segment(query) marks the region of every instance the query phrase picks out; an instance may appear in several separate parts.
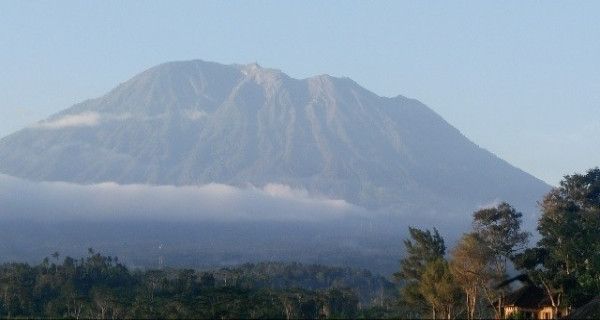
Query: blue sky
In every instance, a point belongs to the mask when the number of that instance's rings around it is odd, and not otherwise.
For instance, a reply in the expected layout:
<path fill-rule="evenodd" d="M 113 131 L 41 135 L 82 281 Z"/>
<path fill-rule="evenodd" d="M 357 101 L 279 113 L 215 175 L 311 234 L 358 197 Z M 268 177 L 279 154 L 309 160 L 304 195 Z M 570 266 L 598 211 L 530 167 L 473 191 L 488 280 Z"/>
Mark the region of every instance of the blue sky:
<path fill-rule="evenodd" d="M 554 185 L 564 175 L 600 165 L 600 1 L 561 2 L 553 1 L 216 1 L 1 1 L 0 10 L 0 137 L 8 134 L 82 100 L 99 96 L 142 70 L 162 62 L 197 58 L 225 63 L 258 63 L 264 66 L 277 68 L 297 78 L 326 73 L 337 76 L 348 76 L 379 95 L 394 96 L 399 94 L 420 100 L 428 105 L 475 142 L 517 166 Z"/>

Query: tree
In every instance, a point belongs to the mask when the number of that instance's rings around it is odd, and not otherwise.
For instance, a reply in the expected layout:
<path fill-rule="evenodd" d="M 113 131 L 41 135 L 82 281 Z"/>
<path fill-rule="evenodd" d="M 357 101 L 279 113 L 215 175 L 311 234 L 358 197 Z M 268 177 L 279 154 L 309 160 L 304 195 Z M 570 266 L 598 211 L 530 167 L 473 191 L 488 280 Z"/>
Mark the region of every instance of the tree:
<path fill-rule="evenodd" d="M 525 248 L 530 233 L 521 230 L 522 213 L 518 212 L 506 202 L 503 202 L 494 207 L 486 208 L 475 211 L 473 215 L 473 224 L 474 232 L 491 253 L 491 273 L 487 285 L 482 287 L 484 295 L 493 308 L 497 318 L 501 316 L 503 305 L 504 290 L 497 288 L 497 284 L 506 279 L 506 273 L 509 261 L 519 252 Z"/>
<path fill-rule="evenodd" d="M 489 248 L 494 256 L 497 258 L 498 268 L 506 272 L 507 263 L 512 256 L 517 252 L 525 248 L 530 233 L 521 230 L 522 213 L 517 211 L 507 203 L 504 202 L 494 207 L 481 209 L 473 213 L 474 218 L 473 223 L 474 231 Z"/>
<path fill-rule="evenodd" d="M 335 289 L 329 289 L 329 290 L 321 294 L 320 298 L 321 308 L 321 313 L 327 318 L 343 318 L 347 319 L 356 317 L 358 310 L 358 300 L 354 294 L 351 291 Z"/>
<path fill-rule="evenodd" d="M 456 301 L 457 292 L 457 288 L 449 268 L 447 261 L 442 258 L 439 258 L 427 263 L 421 275 L 421 279 L 418 285 L 419 292 L 422 296 L 430 305 L 432 312 L 432 318 L 437 319 L 438 312 L 443 312 L 443 317 L 451 320 L 453 312 L 453 307 Z"/>
<path fill-rule="evenodd" d="M 429 230 L 421 230 L 417 228 L 410 227 L 409 232 L 411 239 L 407 239 L 403 242 L 406 248 L 406 257 L 401 260 L 399 272 L 394 274 L 395 278 L 403 283 L 402 292 L 402 296 L 408 303 L 420 308 L 425 307 L 423 303 L 424 299 L 419 289 L 419 282 L 427 264 L 443 258 L 446 249 L 444 241 L 435 227 L 433 233 Z"/>
<path fill-rule="evenodd" d="M 465 303 L 467 319 L 474 319 L 477 305 L 480 288 L 485 287 L 489 281 L 490 277 L 490 263 L 492 254 L 490 250 L 479 237 L 476 233 L 468 233 L 463 236 L 451 253 L 450 270 L 457 285 L 461 288 L 465 295 Z"/>
<path fill-rule="evenodd" d="M 537 243 L 537 247 L 529 249 L 516 257 L 515 262 L 520 269 L 526 271 L 532 280 L 545 288 L 556 310 L 564 305 L 577 306 L 587 301 L 600 291 L 600 168 L 594 168 L 583 174 L 566 175 L 559 186 L 548 193 L 540 204 L 542 211 L 542 215 L 539 221 L 538 228 L 541 238 Z"/>

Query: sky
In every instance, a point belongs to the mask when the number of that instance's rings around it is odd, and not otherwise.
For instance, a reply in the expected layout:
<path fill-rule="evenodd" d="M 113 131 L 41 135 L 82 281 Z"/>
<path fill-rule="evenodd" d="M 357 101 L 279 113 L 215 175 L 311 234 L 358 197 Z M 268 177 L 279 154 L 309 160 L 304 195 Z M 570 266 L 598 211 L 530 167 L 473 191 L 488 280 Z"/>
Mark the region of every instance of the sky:
<path fill-rule="evenodd" d="M 208 1 L 18 1 L 0 1 L 0 136 L 4 136 L 83 100 L 100 96 L 112 88 L 151 66 L 168 61 L 198 59 L 223 63 L 258 63 L 263 66 L 280 69 L 293 77 L 304 78 L 318 74 L 350 77 L 366 88 L 382 96 L 402 95 L 422 101 L 480 146 L 489 150 L 516 166 L 552 184 L 557 184 L 562 176 L 600 165 L 600 26 L 598 1 L 560 2 L 556 1 Z"/>

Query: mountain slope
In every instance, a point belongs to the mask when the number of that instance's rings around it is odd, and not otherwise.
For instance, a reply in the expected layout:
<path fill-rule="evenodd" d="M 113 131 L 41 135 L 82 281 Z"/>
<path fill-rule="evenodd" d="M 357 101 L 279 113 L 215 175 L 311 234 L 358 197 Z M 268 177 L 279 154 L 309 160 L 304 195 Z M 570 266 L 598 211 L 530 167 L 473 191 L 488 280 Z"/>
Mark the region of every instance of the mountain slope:
<path fill-rule="evenodd" d="M 0 140 L 0 173 L 35 180 L 56 180 L 83 183 L 104 182 L 187 185 L 215 182 L 235 185 L 281 183 L 333 198 L 341 198 L 361 206 L 397 212 L 418 212 L 464 214 L 481 205 L 497 200 L 506 200 L 525 210 L 531 210 L 549 186 L 474 144 L 430 109 L 418 101 L 401 97 L 388 98 L 375 95 L 349 79 L 323 75 L 300 80 L 291 78 L 279 71 L 253 65 L 223 65 L 196 60 L 163 64 L 145 71 L 99 98 L 82 102 L 39 123 Z"/>

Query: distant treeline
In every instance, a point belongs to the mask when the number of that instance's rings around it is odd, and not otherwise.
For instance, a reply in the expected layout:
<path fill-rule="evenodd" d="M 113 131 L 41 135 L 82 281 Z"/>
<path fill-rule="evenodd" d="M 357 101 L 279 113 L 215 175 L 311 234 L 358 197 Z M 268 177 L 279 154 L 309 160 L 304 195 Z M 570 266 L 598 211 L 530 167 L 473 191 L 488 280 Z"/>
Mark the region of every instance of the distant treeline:
<path fill-rule="evenodd" d="M 567 176 L 540 201 L 541 215 L 538 225 L 539 239 L 534 247 L 529 244 L 530 233 L 521 228 L 522 214 L 506 202 L 474 211 L 472 229 L 463 235 L 451 250 L 447 250 L 445 242 L 436 229 L 428 230 L 409 228 L 409 238 L 403 242 L 407 252 L 394 275 L 397 282 L 392 284 L 383 277 L 359 270 L 292 263 L 259 263 L 208 271 L 186 269 L 130 270 L 115 258 L 97 253 L 90 249 L 87 258 L 76 259 L 69 257 L 62 259 L 57 251 L 40 264 L 10 263 L 0 265 L 0 318 L 283 318 L 287 319 L 328 318 L 503 318 L 508 316 L 504 308 L 511 291 L 511 280 L 518 279 L 525 285 L 539 287 L 549 302 L 553 317 L 559 317 L 559 311 L 576 309 L 600 294 L 600 169 L 596 168 L 585 173 Z M 510 279 L 509 270 L 514 267 L 521 274 Z M 511 313 L 511 317 L 524 317 L 522 313 Z"/>
<path fill-rule="evenodd" d="M 202 272 L 189 269 L 143 270 L 130 270 L 119 262 L 117 258 L 102 255 L 90 249 L 87 257 L 76 260 L 70 257 L 61 259 L 59 252 L 35 266 L 22 263 L 8 263 L 0 266 L 0 318 L 32 318 L 48 317 L 53 318 L 244 318 L 349 318 L 362 317 L 370 312 L 372 307 L 388 305 L 393 298 L 396 288 L 383 277 L 373 275 L 367 271 L 290 263 L 270 263 L 250 264 L 214 271 Z"/>
<path fill-rule="evenodd" d="M 367 270 L 361 269 L 332 267 L 314 264 L 306 265 L 300 263 L 264 262 L 255 264 L 250 263 L 235 267 L 225 268 L 212 272 L 216 280 L 218 286 L 232 285 L 247 288 L 266 288 L 277 289 L 300 288 L 308 290 L 322 290 L 334 288 L 351 290 L 359 300 L 360 306 L 381 305 L 391 298 L 397 296 L 397 290 L 394 284 L 382 276 L 374 274 Z"/>

